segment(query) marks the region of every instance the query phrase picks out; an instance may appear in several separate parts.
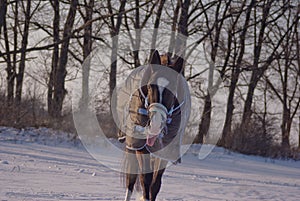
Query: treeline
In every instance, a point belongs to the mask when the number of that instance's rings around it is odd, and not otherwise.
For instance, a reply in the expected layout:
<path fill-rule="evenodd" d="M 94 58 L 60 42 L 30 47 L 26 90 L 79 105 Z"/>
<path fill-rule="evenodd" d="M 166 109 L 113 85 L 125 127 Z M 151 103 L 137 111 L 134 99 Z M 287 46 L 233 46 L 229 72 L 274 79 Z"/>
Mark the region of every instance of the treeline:
<path fill-rule="evenodd" d="M 185 74 L 199 100 L 199 118 L 197 135 L 194 143 L 205 143 L 212 118 L 211 89 L 221 84 L 212 78 L 213 71 L 217 72 L 225 84 L 227 93 L 225 122 L 223 128 L 219 145 L 250 153 L 269 154 L 275 136 L 280 136 L 280 149 L 289 154 L 294 144 L 291 144 L 291 132 L 296 133 L 296 125 L 300 102 L 300 37 L 299 32 L 300 2 L 292 0 L 245 0 L 241 1 L 225 0 L 201 1 L 185 0 L 164 1 L 166 0 L 145 1 L 107 0 L 103 1 L 87 0 L 34 0 L 18 1 L 0 0 L 0 56 L 2 101 L 6 108 L 20 108 L 15 111 L 17 119 L 23 118 L 26 112 L 21 112 L 22 99 L 27 99 L 28 93 L 25 84 L 28 77 L 33 78 L 35 87 L 44 92 L 43 95 L 47 97 L 45 103 L 49 117 L 57 119 L 64 115 L 67 92 L 66 82 L 77 76 L 76 72 L 81 71 L 82 83 L 87 83 L 90 73 L 89 69 L 81 69 L 81 65 L 96 46 L 100 44 L 110 50 L 109 89 L 111 95 L 116 85 L 121 63 L 127 65 L 128 69 L 140 66 L 144 61 L 139 48 L 153 49 L 159 39 L 155 30 L 161 28 L 170 31 L 171 38 L 164 50 L 172 56 L 179 55 L 192 59 L 187 59 Z M 189 56 L 198 46 L 205 50 L 203 57 L 207 62 L 209 75 L 206 79 L 203 73 L 195 70 L 198 64 Z M 125 56 L 117 53 L 121 43 L 117 37 L 122 31 L 131 37 L 130 48 L 133 52 Z M 153 29 L 151 44 L 147 47 L 141 47 L 140 32 L 146 29 Z M 82 99 L 88 96 L 88 85 L 83 84 Z M 208 84 L 208 90 L 204 90 L 202 84 L 204 78 Z M 187 38 L 193 38 L 193 45 L 187 44 Z M 39 96 L 34 89 L 30 96 Z M 6 114 L 2 113 L 1 118 L 5 119 Z"/>

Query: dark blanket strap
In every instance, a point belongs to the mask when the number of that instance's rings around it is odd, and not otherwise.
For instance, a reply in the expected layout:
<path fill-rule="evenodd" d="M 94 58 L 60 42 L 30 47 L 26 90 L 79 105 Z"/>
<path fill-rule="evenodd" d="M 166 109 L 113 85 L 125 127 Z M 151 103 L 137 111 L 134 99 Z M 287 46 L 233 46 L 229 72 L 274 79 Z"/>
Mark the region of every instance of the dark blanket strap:
<path fill-rule="evenodd" d="M 126 148 L 133 151 L 138 151 L 143 149 L 147 146 L 146 145 L 145 143 L 142 147 L 137 148 L 131 147 L 126 145 Z"/>

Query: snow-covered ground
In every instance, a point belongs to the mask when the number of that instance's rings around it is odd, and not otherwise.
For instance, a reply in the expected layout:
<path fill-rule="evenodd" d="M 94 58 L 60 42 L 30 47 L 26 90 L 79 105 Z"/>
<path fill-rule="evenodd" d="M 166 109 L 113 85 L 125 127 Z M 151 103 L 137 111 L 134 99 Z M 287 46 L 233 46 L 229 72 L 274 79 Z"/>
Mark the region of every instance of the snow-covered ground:
<path fill-rule="evenodd" d="M 59 200 L 122 200 L 125 193 L 121 179 L 120 174 L 102 165 L 88 154 L 77 140 L 72 140 L 72 135 L 43 128 L 37 129 L 32 128 L 20 130 L 10 128 L 0 127 L 0 200 L 34 200 L 38 201 Z M 248 156 L 230 152 L 221 148 L 215 148 L 211 154 L 205 160 L 199 160 L 196 154 L 190 152 L 184 156 L 181 164 L 169 167 L 164 175 L 162 188 L 158 197 L 159 201 L 174 201 L 221 200 L 300 200 L 300 162 L 268 159 L 260 157 Z"/>

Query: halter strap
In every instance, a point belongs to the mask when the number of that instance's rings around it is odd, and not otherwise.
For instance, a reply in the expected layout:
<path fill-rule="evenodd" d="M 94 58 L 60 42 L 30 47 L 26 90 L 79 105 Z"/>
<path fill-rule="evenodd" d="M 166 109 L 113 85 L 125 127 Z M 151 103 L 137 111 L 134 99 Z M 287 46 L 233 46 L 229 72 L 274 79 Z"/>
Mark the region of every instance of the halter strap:
<path fill-rule="evenodd" d="M 171 116 L 173 112 L 179 109 L 184 103 L 184 101 L 182 101 L 178 106 L 174 108 L 174 107 L 173 105 L 168 113 L 169 116 Z"/>
<path fill-rule="evenodd" d="M 163 108 L 164 112 L 168 115 L 166 116 L 170 116 L 172 115 L 174 111 L 178 110 L 184 103 L 184 101 L 181 102 L 178 106 L 174 108 L 174 104 L 169 111 L 167 109 L 163 104 L 159 103 L 153 103 L 149 105 L 148 98 L 149 97 L 145 95 L 141 87 L 139 87 L 140 94 L 141 94 L 145 101 L 144 106 L 145 108 L 149 110 L 152 104 L 153 107 L 155 105 L 161 108 Z M 177 93 L 176 96 L 177 98 Z"/>

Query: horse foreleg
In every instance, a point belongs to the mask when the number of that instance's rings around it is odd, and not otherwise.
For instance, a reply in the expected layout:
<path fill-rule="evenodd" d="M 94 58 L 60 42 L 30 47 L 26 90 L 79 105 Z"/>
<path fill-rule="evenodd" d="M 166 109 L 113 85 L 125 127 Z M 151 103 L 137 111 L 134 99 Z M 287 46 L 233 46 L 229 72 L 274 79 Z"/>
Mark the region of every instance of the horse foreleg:
<path fill-rule="evenodd" d="M 167 163 L 168 162 L 160 159 L 155 159 L 154 168 L 153 181 L 151 185 L 150 192 L 150 199 L 151 201 L 155 201 L 158 194 L 160 190 L 162 182 L 162 177 L 166 167 Z"/>
<path fill-rule="evenodd" d="M 162 177 L 164 170 L 165 169 L 158 171 L 156 176 L 155 177 L 150 189 L 150 199 L 151 201 L 155 201 L 158 194 L 160 190 L 162 182 Z"/>
<path fill-rule="evenodd" d="M 143 190 L 143 199 L 146 200 L 150 200 L 150 187 L 152 182 L 153 176 L 153 171 L 151 167 L 151 165 L 150 154 L 146 151 L 148 150 L 142 150 L 137 152 L 137 159 L 138 161 L 141 174 L 140 175 L 140 180 L 141 186 Z"/>
<path fill-rule="evenodd" d="M 140 177 L 141 184 L 143 191 L 143 199 L 146 201 L 146 200 L 150 200 L 150 189 L 152 181 L 153 175 L 153 173 L 151 172 L 149 173 L 141 174 Z"/>
<path fill-rule="evenodd" d="M 135 151 L 127 150 L 125 163 L 126 179 L 126 190 L 125 201 L 130 201 L 134 187 L 135 184 L 137 179 L 138 167 L 138 163 L 137 159 L 135 155 Z"/>
<path fill-rule="evenodd" d="M 127 173 L 126 176 L 126 189 L 127 187 L 126 191 L 125 200 L 123 201 L 130 201 L 134 187 L 137 177 L 137 174 L 131 174 Z"/>
<path fill-rule="evenodd" d="M 126 191 L 125 200 L 123 201 L 130 201 L 132 195 L 132 191 L 131 191 L 128 189 L 126 189 Z"/>

